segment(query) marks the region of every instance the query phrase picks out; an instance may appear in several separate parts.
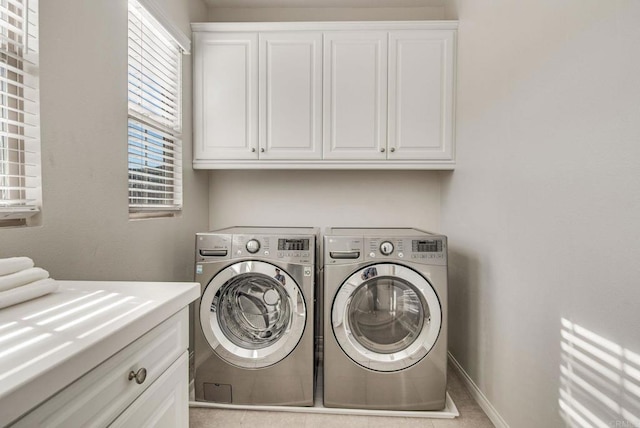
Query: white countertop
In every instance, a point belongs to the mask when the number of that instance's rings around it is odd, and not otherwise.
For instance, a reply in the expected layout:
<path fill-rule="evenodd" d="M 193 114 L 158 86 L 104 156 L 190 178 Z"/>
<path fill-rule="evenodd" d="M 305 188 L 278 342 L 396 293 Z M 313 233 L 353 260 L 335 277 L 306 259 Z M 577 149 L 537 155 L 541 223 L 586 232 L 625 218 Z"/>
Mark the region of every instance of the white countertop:
<path fill-rule="evenodd" d="M 60 287 L 57 291 L 49 295 L 0 310 L 0 426 L 6 425 L 95 367 L 154 327 L 198 298 L 200 294 L 200 284 L 188 282 L 113 282 L 91 281 L 57 281 Z"/>

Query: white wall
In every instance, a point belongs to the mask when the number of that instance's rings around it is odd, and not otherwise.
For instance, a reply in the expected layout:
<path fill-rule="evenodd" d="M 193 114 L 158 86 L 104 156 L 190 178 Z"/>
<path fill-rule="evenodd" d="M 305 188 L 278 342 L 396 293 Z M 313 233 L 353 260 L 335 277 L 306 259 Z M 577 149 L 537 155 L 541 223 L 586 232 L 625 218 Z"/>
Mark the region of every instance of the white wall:
<path fill-rule="evenodd" d="M 341 21 L 360 20 L 364 21 L 379 20 L 436 20 L 444 18 L 444 7 L 438 6 L 427 6 L 423 7 L 368 7 L 364 8 L 344 7 L 304 7 L 234 8 L 209 8 L 209 21 L 216 22 L 237 22 L 274 21 L 278 22 L 293 21 Z"/>
<path fill-rule="evenodd" d="M 432 171 L 215 171 L 210 173 L 210 229 L 238 225 L 311 226 L 322 228 L 332 226 L 375 226 L 416 227 L 436 231 L 440 229 L 440 173 Z"/>
<path fill-rule="evenodd" d="M 52 277 L 62 279 L 133 280 L 192 280 L 194 253 L 194 233 L 207 227 L 208 181 L 206 172 L 194 172 L 191 166 L 191 57 L 184 59 L 184 209 L 181 216 L 174 218 L 130 221 L 127 215 L 127 0 L 60 0 L 40 2 L 41 108 L 43 190 L 44 207 L 41 226 L 21 228 L 0 228 L 0 257 L 23 255 L 32 257 L 37 265 L 49 270 Z M 183 31 L 190 35 L 189 22 L 205 19 L 207 10 L 200 0 L 165 0 L 159 3 Z"/>
<path fill-rule="evenodd" d="M 457 169 L 442 182 L 442 231 L 450 236 L 450 351 L 511 427 L 602 426 L 640 426 L 640 327 L 640 84 L 640 1 L 558 1 L 457 0 L 447 12 L 449 18 L 459 18 L 457 124 Z"/>

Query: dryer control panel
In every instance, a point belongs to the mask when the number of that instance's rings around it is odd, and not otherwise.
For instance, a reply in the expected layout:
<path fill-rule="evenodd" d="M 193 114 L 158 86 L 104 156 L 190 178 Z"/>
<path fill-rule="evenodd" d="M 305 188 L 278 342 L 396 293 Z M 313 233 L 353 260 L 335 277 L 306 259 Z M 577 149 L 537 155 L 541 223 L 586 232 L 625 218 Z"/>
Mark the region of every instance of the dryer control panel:
<path fill-rule="evenodd" d="M 447 241 L 445 236 L 439 235 L 432 236 L 398 237 L 389 236 L 371 237 L 329 236 L 325 238 L 325 248 L 324 255 L 326 264 L 344 264 L 362 261 L 382 262 L 396 260 L 432 265 L 447 265 Z"/>
<path fill-rule="evenodd" d="M 365 260 L 378 261 L 384 261 L 390 259 L 434 265 L 446 265 L 447 262 L 446 237 L 442 236 L 434 236 L 433 238 L 429 237 L 403 237 L 399 238 L 387 237 L 379 237 L 365 238 Z"/>

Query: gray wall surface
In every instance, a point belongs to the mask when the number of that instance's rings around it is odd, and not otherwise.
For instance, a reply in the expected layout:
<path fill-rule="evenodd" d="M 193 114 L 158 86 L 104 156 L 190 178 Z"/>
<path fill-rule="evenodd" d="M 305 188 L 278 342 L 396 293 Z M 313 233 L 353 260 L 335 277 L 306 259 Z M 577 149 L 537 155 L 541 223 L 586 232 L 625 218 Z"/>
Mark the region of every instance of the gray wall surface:
<path fill-rule="evenodd" d="M 450 351 L 510 427 L 525 428 L 569 426 L 640 426 L 640 262 L 640 1 L 557 1 L 457 0 L 447 10 L 447 17 L 459 20 L 457 108 L 457 168 L 442 183 L 442 230 L 450 237 Z"/>
<path fill-rule="evenodd" d="M 436 171 L 312 171 L 288 170 L 284 171 L 216 171 L 211 173 L 210 188 L 210 225 L 211 229 L 236 225 L 280 226 L 347 227 L 365 226 L 378 227 L 416 227 L 437 232 L 440 227 L 440 173 Z"/>
<path fill-rule="evenodd" d="M 344 7 L 263 7 L 259 8 L 243 7 L 210 7 L 209 12 L 209 21 L 216 22 L 251 22 L 274 21 L 278 22 L 295 21 L 360 21 L 383 20 L 436 20 L 444 18 L 444 7 L 440 6 L 405 7 L 349 7 L 345 5 Z"/>
<path fill-rule="evenodd" d="M 127 2 L 123 0 L 60 0 L 40 2 L 40 50 L 43 207 L 41 226 L 0 229 L 0 257 L 24 255 L 33 258 L 37 266 L 46 268 L 55 279 L 184 281 L 193 279 L 194 233 L 208 228 L 208 180 L 206 172 L 194 172 L 191 166 L 192 150 L 191 127 L 191 56 L 184 56 L 183 142 L 184 182 L 184 208 L 182 214 L 175 218 L 132 220 L 128 218 L 127 181 Z M 190 37 L 189 23 L 206 17 L 207 9 L 200 0 L 167 0 L 157 2 L 179 28 Z"/>

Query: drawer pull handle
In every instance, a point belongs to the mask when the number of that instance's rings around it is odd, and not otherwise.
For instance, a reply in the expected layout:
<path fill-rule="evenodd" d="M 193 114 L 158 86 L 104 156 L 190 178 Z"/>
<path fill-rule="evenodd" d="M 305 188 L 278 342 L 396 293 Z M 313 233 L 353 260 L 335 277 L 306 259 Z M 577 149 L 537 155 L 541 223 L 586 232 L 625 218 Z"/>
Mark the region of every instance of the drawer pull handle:
<path fill-rule="evenodd" d="M 140 368 L 137 372 L 131 371 L 130 372 L 128 376 L 128 380 L 130 381 L 134 379 L 135 379 L 136 383 L 138 384 L 142 384 L 146 379 L 147 374 L 147 370 L 144 368 Z"/>

